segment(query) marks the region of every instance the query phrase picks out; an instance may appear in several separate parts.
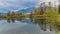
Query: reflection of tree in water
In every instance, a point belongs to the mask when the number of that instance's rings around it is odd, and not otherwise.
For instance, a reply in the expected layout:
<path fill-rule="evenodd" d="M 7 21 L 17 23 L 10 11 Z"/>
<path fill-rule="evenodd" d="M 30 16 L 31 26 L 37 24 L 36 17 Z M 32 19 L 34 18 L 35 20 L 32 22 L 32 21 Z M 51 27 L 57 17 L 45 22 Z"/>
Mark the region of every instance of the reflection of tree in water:
<path fill-rule="evenodd" d="M 41 30 L 42 28 L 45 32 L 46 30 L 46 24 L 45 19 L 40 19 Z"/>
<path fill-rule="evenodd" d="M 12 20 L 12 23 L 15 23 L 15 20 L 22 21 L 22 18 L 17 19 L 11 18 L 12 19 L 7 19 L 7 22 L 10 23 L 11 23 Z"/>
<path fill-rule="evenodd" d="M 7 19 L 7 22 L 10 23 L 10 19 Z"/>
<path fill-rule="evenodd" d="M 13 24 L 15 21 L 15 19 L 7 19 L 7 22 L 10 23 L 11 23 L 11 20 Z"/>
<path fill-rule="evenodd" d="M 35 19 L 35 24 L 39 24 L 42 30 L 46 31 L 46 24 L 45 19 Z"/>
<path fill-rule="evenodd" d="M 9 24 L 12 20 L 12 23 L 15 23 L 15 20 L 22 21 L 22 18 L 17 19 L 13 18 L 9 19 L 7 19 L 7 21 Z"/>
<path fill-rule="evenodd" d="M 13 24 L 15 21 L 16 20 L 12 18 L 11 20 Z"/>
<path fill-rule="evenodd" d="M 22 21 L 22 18 L 20 18 L 16 20 L 21 21 Z"/>
<path fill-rule="evenodd" d="M 33 22 L 33 13 L 31 12 L 29 17 L 31 22 Z"/>

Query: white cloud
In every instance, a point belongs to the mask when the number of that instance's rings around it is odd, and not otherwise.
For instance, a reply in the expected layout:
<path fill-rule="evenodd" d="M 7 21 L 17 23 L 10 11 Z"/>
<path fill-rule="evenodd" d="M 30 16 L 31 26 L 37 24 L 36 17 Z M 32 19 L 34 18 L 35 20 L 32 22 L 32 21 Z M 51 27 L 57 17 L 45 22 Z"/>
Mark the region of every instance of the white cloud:
<path fill-rule="evenodd" d="M 0 6 L 15 6 L 16 5 L 18 6 L 18 5 L 20 6 L 22 3 L 26 3 L 26 2 L 33 2 L 38 4 L 38 2 L 40 2 L 40 0 L 0 0 Z M 13 2 L 11 3 L 11 2 Z M 10 3 L 9 3 L 10 2 Z M 20 5 L 19 4 L 20 4 Z"/>
<path fill-rule="evenodd" d="M 0 7 L 9 8 L 7 9 L 12 9 L 13 11 L 13 8 L 19 8 L 15 10 L 17 10 L 30 7 L 37 6 L 39 6 L 41 2 L 46 2 L 46 3 L 50 1 L 54 4 L 53 2 L 56 1 L 57 6 L 58 5 L 58 1 L 56 0 L 0 0 Z M 30 4 L 31 4 L 31 5 L 30 6 Z M 35 5 L 32 5 L 33 4 Z"/>
<path fill-rule="evenodd" d="M 57 0 L 4 0 L 0 0 L 0 6 L 19 6 L 24 3 L 29 2 L 33 2 L 39 4 L 41 2 L 46 2 L 46 3 L 50 1 L 53 3 L 55 1 L 58 3 Z M 12 3 L 11 4 L 11 2 L 12 2 Z"/>

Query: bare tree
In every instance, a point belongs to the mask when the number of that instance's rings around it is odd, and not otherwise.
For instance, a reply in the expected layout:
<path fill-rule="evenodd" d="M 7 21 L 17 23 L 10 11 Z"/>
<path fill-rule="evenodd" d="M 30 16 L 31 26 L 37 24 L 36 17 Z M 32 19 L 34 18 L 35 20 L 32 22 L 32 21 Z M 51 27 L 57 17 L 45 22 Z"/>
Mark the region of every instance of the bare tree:
<path fill-rule="evenodd" d="M 51 8 L 51 2 L 49 2 L 49 8 Z"/>
<path fill-rule="evenodd" d="M 58 9 L 58 13 L 60 13 L 60 0 L 57 1 L 59 1 L 58 4 L 59 2 Z"/>
<path fill-rule="evenodd" d="M 39 9 L 41 9 L 40 13 L 41 15 L 44 14 L 44 13 L 46 10 L 45 2 L 44 2 L 42 3 L 41 4 L 41 8 Z"/>

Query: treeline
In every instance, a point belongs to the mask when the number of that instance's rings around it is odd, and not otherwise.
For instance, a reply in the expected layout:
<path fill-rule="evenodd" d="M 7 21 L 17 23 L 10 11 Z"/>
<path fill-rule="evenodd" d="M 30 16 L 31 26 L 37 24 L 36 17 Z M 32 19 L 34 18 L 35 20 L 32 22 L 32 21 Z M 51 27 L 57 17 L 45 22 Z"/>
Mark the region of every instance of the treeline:
<path fill-rule="evenodd" d="M 36 23 L 38 23 L 38 24 L 42 24 L 42 27 L 45 26 L 46 24 L 49 24 L 50 27 L 50 30 L 54 29 L 54 30 L 56 30 L 56 31 L 60 31 L 60 14 L 58 13 L 58 8 L 57 7 L 52 7 L 52 5 L 51 2 L 48 3 L 49 4 L 48 6 L 45 4 L 45 2 L 41 3 L 41 5 L 40 5 L 41 6 L 35 9 L 35 12 L 34 12 L 35 15 L 45 15 L 45 16 L 42 16 L 40 17 L 41 19 L 37 19 L 35 18 L 36 19 Z M 41 17 L 43 17 L 42 19 Z M 45 24 L 45 25 L 43 25 L 43 24 Z M 42 23 L 44 23 L 42 24 Z M 56 5 L 55 5 L 56 6 Z M 37 21 L 38 21 L 38 22 Z"/>
<path fill-rule="evenodd" d="M 8 21 L 9 23 L 10 21 L 11 20 L 14 22 L 16 20 L 20 21 L 25 18 L 24 14 L 12 11 L 12 12 L 9 11 L 8 13 L 4 14 L 2 19 L 4 19 Z"/>

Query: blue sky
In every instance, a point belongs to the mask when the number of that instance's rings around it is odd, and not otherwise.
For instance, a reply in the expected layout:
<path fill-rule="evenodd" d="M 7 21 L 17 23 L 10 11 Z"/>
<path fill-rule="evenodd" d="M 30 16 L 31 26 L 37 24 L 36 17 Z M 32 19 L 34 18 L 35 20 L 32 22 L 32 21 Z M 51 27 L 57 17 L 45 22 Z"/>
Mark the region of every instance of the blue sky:
<path fill-rule="evenodd" d="M 19 10 L 28 8 L 33 7 L 35 7 L 40 6 L 38 5 L 42 2 L 46 2 L 46 3 L 50 1 L 53 3 L 55 1 L 56 1 L 57 4 L 57 0 L 4 0 L 0 0 L 0 13 L 4 12 L 4 13 L 9 11 L 10 10 Z"/>

